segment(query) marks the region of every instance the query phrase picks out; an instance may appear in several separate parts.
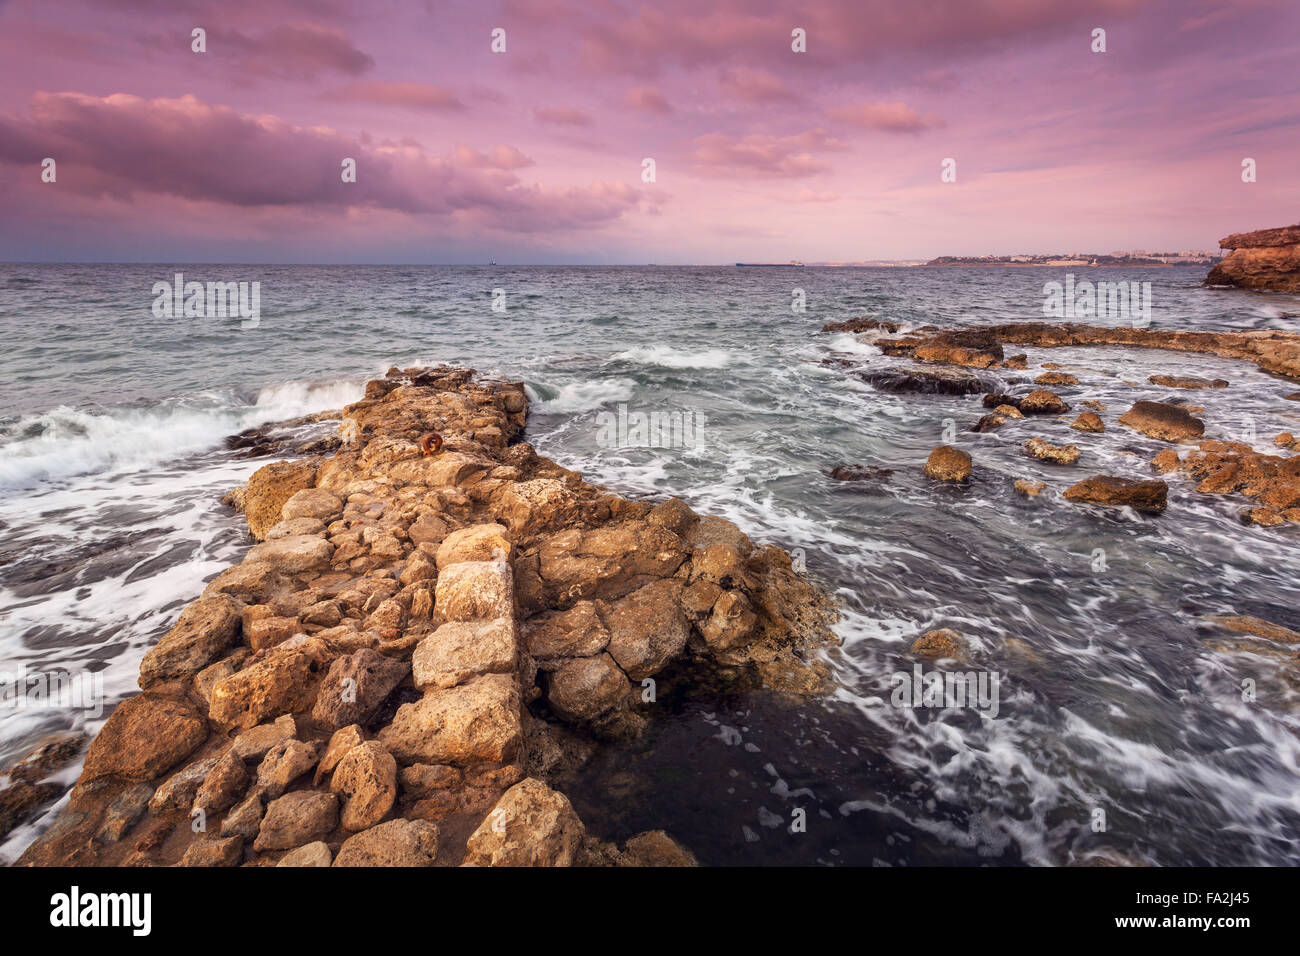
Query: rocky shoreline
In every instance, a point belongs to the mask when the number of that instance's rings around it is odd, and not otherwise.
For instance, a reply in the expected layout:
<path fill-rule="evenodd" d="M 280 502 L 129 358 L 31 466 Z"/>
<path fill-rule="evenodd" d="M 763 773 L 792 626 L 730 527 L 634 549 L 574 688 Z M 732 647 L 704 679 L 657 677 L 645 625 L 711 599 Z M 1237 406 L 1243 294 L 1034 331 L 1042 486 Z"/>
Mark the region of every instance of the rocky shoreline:
<path fill-rule="evenodd" d="M 1247 233 L 1230 235 L 1220 240 L 1220 247 L 1232 251 L 1212 268 L 1206 280 L 1206 284 L 1238 287 L 1247 289 L 1300 292 L 1300 224 L 1291 226 L 1259 230 Z"/>
<path fill-rule="evenodd" d="M 969 428 L 974 432 L 993 431 L 1016 419 L 1065 416 L 1075 401 L 1086 407 L 1069 425 L 1082 434 L 1104 432 L 1108 426 L 1098 413 L 1108 411 L 1102 403 L 1085 397 L 1086 384 L 1049 362 L 1027 387 L 1033 389 L 1022 395 L 1000 394 L 984 371 L 1027 371 L 1026 355 L 1006 355 L 1005 345 L 1044 347 L 1118 346 L 1200 353 L 1252 362 L 1262 370 L 1290 382 L 1300 381 L 1300 334 L 1281 331 L 1215 332 L 1162 330 L 1033 322 L 952 329 L 929 326 L 904 332 L 898 324 L 868 319 L 827 324 L 821 331 L 857 333 L 887 355 L 914 360 L 914 365 L 857 373 L 873 385 L 896 391 L 983 396 L 983 406 L 991 410 Z M 1197 494 L 1240 495 L 1245 500 L 1238 516 L 1243 523 L 1270 527 L 1300 522 L 1300 456 L 1262 454 L 1245 442 L 1205 439 L 1201 407 L 1180 401 L 1139 399 L 1115 419 L 1114 425 L 1172 446 L 1196 443 L 1183 455 L 1175 446 L 1161 450 L 1150 460 L 1153 473 L 1194 481 Z M 1060 493 L 1066 501 L 1109 507 L 1130 507 L 1143 514 L 1158 515 L 1166 510 L 1169 487 L 1165 478 L 1137 480 L 1099 473 L 1076 481 Z M 936 481 L 959 483 L 969 480 L 975 463 L 967 452 L 944 444 L 932 451 L 923 472 Z M 1032 434 L 1023 445 L 1026 456 L 1066 466 L 1075 466 L 1082 453 L 1076 445 L 1055 446 Z M 1147 383 L 1167 390 L 1227 389 L 1228 381 L 1152 374 Z M 1014 484 L 1018 493 L 1033 499 L 1048 489 L 1045 483 L 1019 479 Z M 1272 438 L 1278 450 L 1296 450 L 1300 441 L 1287 431 Z M 1299 401 L 1300 392 L 1292 391 L 1278 398 Z M 843 465 L 841 470 L 868 469 L 866 465 Z"/>
<path fill-rule="evenodd" d="M 694 857 L 661 829 L 640 834 L 620 845 L 587 831 L 568 800 L 548 782 L 581 766 L 598 746 L 624 746 L 645 734 L 666 687 L 763 686 L 792 696 L 822 693 L 830 681 L 817 649 L 836 643 L 832 602 L 776 547 L 756 547 L 732 522 L 697 514 L 676 498 L 655 504 L 622 498 L 539 456 L 522 439 L 528 403 L 521 383 L 477 378 L 469 369 L 397 369 L 368 384 L 364 400 L 319 420 L 339 419 L 338 434 L 313 443 L 323 454 L 265 465 L 226 499 L 243 512 L 256 542 L 242 561 L 214 578 L 140 664 L 140 694 L 119 704 L 89 748 L 80 777 L 54 823 L 23 854 L 18 865 L 134 866 L 333 865 L 691 865 Z M 256 447 L 260 436 L 239 436 L 240 447 Z"/>

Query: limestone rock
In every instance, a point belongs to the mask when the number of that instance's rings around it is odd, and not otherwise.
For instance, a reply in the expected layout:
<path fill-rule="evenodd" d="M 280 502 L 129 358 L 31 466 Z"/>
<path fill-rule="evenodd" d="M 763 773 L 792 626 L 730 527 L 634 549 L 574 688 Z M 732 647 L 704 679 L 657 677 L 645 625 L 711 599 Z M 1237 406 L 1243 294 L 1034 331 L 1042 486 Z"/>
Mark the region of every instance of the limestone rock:
<path fill-rule="evenodd" d="M 1204 423 L 1179 406 L 1161 402 L 1139 401 L 1118 419 L 1119 423 L 1154 438 L 1166 441 L 1175 442 L 1190 438 L 1200 438 L 1204 431 Z"/>
<path fill-rule="evenodd" d="M 249 478 L 244 495 L 244 511 L 252 534 L 256 540 L 264 540 L 267 531 L 281 519 L 283 507 L 296 492 L 312 487 L 315 483 L 316 463 L 313 459 L 291 462 L 285 461 L 269 464 L 258 470 Z"/>
<path fill-rule="evenodd" d="M 140 666 L 140 686 L 145 689 L 163 682 L 194 676 L 213 662 L 228 648 L 239 632 L 240 619 L 235 602 L 225 595 L 196 600 L 184 609 L 171 629 L 146 654 Z"/>
<path fill-rule="evenodd" d="M 286 794 L 268 803 L 254 846 L 255 851 L 290 849 L 321 839 L 334 830 L 338 822 L 338 799 L 335 794 L 306 790 Z"/>
<path fill-rule="evenodd" d="M 380 731 L 378 739 L 401 763 L 439 763 L 507 762 L 516 755 L 522 736 L 520 709 L 522 704 L 513 675 L 492 674 L 474 679 L 464 684 L 430 693 L 420 700 L 402 705 L 389 726 Z"/>
<path fill-rule="evenodd" d="M 340 823 L 346 829 L 354 831 L 364 830 L 380 822 L 393 806 L 397 795 L 397 765 L 393 757 L 377 741 L 368 741 L 349 750 L 339 763 L 333 774 L 330 786 L 331 791 L 339 795 L 343 802 Z"/>
<path fill-rule="evenodd" d="M 369 648 L 363 648 L 355 653 L 335 660 L 321 684 L 312 713 L 313 718 L 324 726 L 332 729 L 365 722 L 410 672 L 410 665 L 404 661 L 388 657 Z"/>
<path fill-rule="evenodd" d="M 532 866 L 565 867 L 573 865 L 585 832 L 583 825 L 566 797 L 535 778 L 528 778 L 509 789 L 469 838 L 463 866 Z"/>
<path fill-rule="evenodd" d="M 1097 475 L 1076 483 L 1064 492 L 1064 497 L 1069 501 L 1109 506 L 1129 506 L 1142 513 L 1159 514 L 1166 508 L 1168 487 L 1162 480 L 1139 481 L 1106 475 Z"/>
<path fill-rule="evenodd" d="M 349 837 L 341 846 L 333 865 L 337 867 L 425 867 L 434 865 L 438 852 L 439 830 L 436 824 L 421 820 L 397 819 L 380 824 Z"/>
<path fill-rule="evenodd" d="M 160 697 L 146 693 L 128 699 L 119 704 L 89 747 L 81 778 L 83 782 L 107 775 L 116 775 L 136 780 L 153 780 L 173 767 L 195 750 L 207 737 L 207 723 L 188 701 Z"/>
<path fill-rule="evenodd" d="M 602 615 L 610 636 L 608 652 L 630 679 L 638 681 L 657 672 L 685 647 L 691 631 L 681 604 L 682 586 L 675 580 L 662 580 L 648 584 L 610 606 Z"/>
<path fill-rule="evenodd" d="M 942 445 L 933 450 L 925 463 L 924 472 L 927 476 L 935 480 L 947 482 L 964 482 L 970 477 L 972 466 L 971 456 L 965 452 L 947 445 Z"/>

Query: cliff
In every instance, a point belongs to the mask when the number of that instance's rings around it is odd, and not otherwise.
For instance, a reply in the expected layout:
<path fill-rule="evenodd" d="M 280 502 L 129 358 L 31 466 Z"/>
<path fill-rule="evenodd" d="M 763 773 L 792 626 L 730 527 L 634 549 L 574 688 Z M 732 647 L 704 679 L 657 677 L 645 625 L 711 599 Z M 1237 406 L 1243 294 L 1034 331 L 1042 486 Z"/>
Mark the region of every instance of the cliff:
<path fill-rule="evenodd" d="M 1224 259 L 1212 268 L 1206 280 L 1208 285 L 1225 285 L 1249 289 L 1300 292 L 1300 224 L 1231 235 L 1219 241 L 1221 248 L 1233 250 Z"/>
<path fill-rule="evenodd" d="M 661 830 L 641 834 L 620 847 L 588 833 L 567 798 L 546 782 L 600 747 L 635 739 L 655 717 L 655 698 L 672 682 L 761 684 L 793 694 L 821 691 L 827 673 L 809 652 L 834 640 L 828 598 L 794 571 L 789 556 L 775 547 L 758 548 L 731 522 L 696 514 L 675 498 L 656 504 L 622 499 L 540 456 L 521 439 L 528 403 L 521 383 L 479 380 L 468 369 L 393 369 L 342 413 L 335 453 L 265 465 L 230 499 L 243 508 L 256 543 L 240 563 L 219 574 L 148 653 L 139 669 L 142 693 L 118 705 L 90 747 L 66 808 L 18 862 L 29 865 L 686 865 L 694 858 Z"/>

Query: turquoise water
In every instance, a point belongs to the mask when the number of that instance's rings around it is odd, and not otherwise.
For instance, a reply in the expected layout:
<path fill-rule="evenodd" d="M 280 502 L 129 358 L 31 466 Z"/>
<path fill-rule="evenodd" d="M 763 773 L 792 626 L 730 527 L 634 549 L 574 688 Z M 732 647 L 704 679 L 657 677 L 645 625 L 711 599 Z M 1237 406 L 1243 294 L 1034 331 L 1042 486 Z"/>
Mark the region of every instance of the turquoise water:
<path fill-rule="evenodd" d="M 1278 430 L 1300 431 L 1300 404 L 1280 400 L 1297 386 L 1223 359 L 1115 350 L 1029 350 L 1030 366 L 1057 361 L 1084 382 L 1065 397 L 1106 401 L 1107 433 L 1081 436 L 1055 420 L 974 435 L 980 397 L 879 394 L 851 373 L 895 363 L 851 336 L 816 334 L 824 323 L 863 315 L 912 324 L 956 325 L 1042 319 L 1043 285 L 1067 270 L 0 265 L 0 658 L 10 667 L 96 669 L 112 702 L 132 692 L 140 657 L 185 602 L 248 545 L 241 523 L 217 499 L 261 464 L 223 449 L 222 438 L 247 427 L 346 404 L 390 365 L 456 363 L 524 380 L 533 399 L 527 438 L 543 453 L 628 496 L 680 495 L 698 510 L 732 518 L 756 540 L 792 548 L 841 601 L 843 647 L 830 655 L 839 686 L 830 699 L 794 706 L 759 695 L 720 701 L 673 700 L 646 749 L 606 752 L 569 788 L 583 816 L 615 836 L 665 826 L 708 862 L 915 865 L 925 863 L 1072 863 L 1103 853 L 1158 864 L 1291 863 L 1300 829 L 1300 753 L 1294 671 L 1269 656 L 1212 651 L 1209 615 L 1244 612 L 1297 628 L 1297 528 L 1245 529 L 1234 517 L 1243 501 L 1200 496 L 1175 480 L 1167 513 L 1156 519 L 1092 512 L 1051 497 L 1028 503 L 1010 491 L 1012 478 L 1040 478 L 1058 488 L 1096 471 L 1143 477 L 1158 444 L 1112 425 L 1134 399 L 1168 397 L 1145 379 L 1158 372 L 1228 378 L 1230 389 L 1182 395 L 1206 407 L 1207 437 L 1238 437 L 1252 428 L 1263 451 Z M 912 710 L 890 706 L 891 675 L 912 670 L 911 640 L 933 626 L 953 626 L 970 638 L 972 667 L 1001 674 L 999 715 L 985 719 L 970 709 Z M 1151 282 L 1155 328 L 1296 328 L 1300 299 L 1203 289 L 1197 270 L 1108 271 L 1108 278 Z M 155 319 L 151 286 L 180 270 L 191 280 L 261 282 L 260 327 L 243 331 L 237 319 Z M 703 415 L 703 440 L 688 448 L 603 448 L 599 415 L 619 408 Z M 75 710 L 0 710 L 0 766 L 52 729 L 98 725 Z M 976 479 L 964 489 L 935 488 L 918 471 L 930 449 L 950 441 L 975 456 Z M 1085 450 L 1079 466 L 1062 469 L 1024 457 L 1019 446 L 1032 433 Z M 896 475 L 874 493 L 830 480 L 824 472 L 843 462 L 890 466 Z M 0 848 L 9 857 L 33 834 L 27 826 Z M 806 811 L 807 832 L 787 832 L 794 810 Z M 1001 376 L 1007 388 L 1023 388 L 1034 373 Z M 1240 699 L 1246 677 L 1260 688 L 1256 702 Z M 792 312 L 795 289 L 806 292 L 807 312 Z M 504 290 L 505 312 L 493 311 L 494 289 Z"/>

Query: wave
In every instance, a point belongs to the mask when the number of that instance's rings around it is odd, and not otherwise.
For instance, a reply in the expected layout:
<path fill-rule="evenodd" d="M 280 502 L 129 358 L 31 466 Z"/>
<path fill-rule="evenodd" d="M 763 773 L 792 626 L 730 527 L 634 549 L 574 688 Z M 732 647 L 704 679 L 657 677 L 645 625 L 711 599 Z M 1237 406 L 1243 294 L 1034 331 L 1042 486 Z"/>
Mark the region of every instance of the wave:
<path fill-rule="evenodd" d="M 677 369 L 719 369 L 730 365 L 731 353 L 723 349 L 711 349 L 695 352 L 680 350 L 667 346 L 651 346 L 630 349 L 613 355 L 614 359 L 638 364 Z"/>
<path fill-rule="evenodd" d="M 627 378 L 610 378 L 594 380 L 571 382 L 557 387 L 539 383 L 528 383 L 527 388 L 530 400 L 540 412 L 569 414 L 595 410 L 611 403 L 630 400 L 635 390 L 634 380 Z"/>
<path fill-rule="evenodd" d="M 238 403 L 234 398 L 208 394 L 199 405 L 192 399 L 170 399 L 151 407 L 87 410 L 63 406 L 27 416 L 6 427 L 0 450 L 0 489 L 22 489 L 42 482 L 89 474 L 138 469 L 212 448 L 229 434 L 283 419 L 334 408 L 359 400 L 365 392 L 362 384 L 349 381 L 287 382 L 262 388 L 252 405 Z"/>

